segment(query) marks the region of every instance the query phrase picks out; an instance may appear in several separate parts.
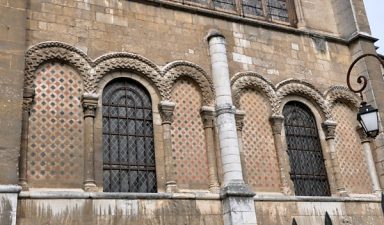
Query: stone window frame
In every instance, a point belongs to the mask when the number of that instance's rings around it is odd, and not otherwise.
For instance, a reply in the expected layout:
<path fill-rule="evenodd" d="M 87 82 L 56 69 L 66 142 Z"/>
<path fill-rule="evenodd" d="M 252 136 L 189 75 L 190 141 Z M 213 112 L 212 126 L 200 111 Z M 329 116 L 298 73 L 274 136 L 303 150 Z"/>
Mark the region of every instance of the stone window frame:
<path fill-rule="evenodd" d="M 269 0 L 260 0 L 262 7 L 263 15 L 254 15 L 244 12 L 243 1 L 245 0 L 232 0 L 234 5 L 234 9 L 233 10 L 220 7 L 214 5 L 214 0 L 199 0 L 201 1 L 195 0 L 166 0 L 169 1 L 176 2 L 180 3 L 184 5 L 194 6 L 216 11 L 232 14 L 247 18 L 262 20 L 275 23 L 296 27 L 298 22 L 296 9 L 296 5 L 298 5 L 295 0 L 286 0 L 287 9 L 288 17 L 288 21 L 285 21 L 272 18 L 270 14 L 267 6 Z"/>
<path fill-rule="evenodd" d="M 325 167 L 327 175 L 330 192 L 331 196 L 323 196 L 325 197 L 329 197 L 337 195 L 337 189 L 335 180 L 334 173 L 331 163 L 330 152 L 327 142 L 326 137 L 326 133 L 321 128 L 326 121 L 326 117 L 323 114 L 320 108 L 314 103 L 310 101 L 305 98 L 298 96 L 287 96 L 281 101 L 280 115 L 283 115 L 282 111 L 285 105 L 289 102 L 293 102 L 293 101 L 301 103 L 308 107 L 308 108 L 313 115 L 316 121 L 316 124 L 318 131 L 319 138 L 324 160 Z M 283 170 L 285 171 L 286 183 L 288 186 L 288 193 L 294 195 L 295 191 L 294 185 L 291 179 L 289 174 L 290 172 L 290 168 L 288 154 L 285 154 L 285 158 L 287 163 L 279 165 L 285 167 Z M 287 153 L 288 148 L 285 133 L 284 122 L 283 122 L 281 130 L 282 149 L 284 153 Z"/>
<path fill-rule="evenodd" d="M 102 99 L 101 97 L 105 86 L 115 79 L 122 79 L 120 78 L 130 79 L 142 85 L 148 92 L 151 98 L 152 104 L 153 126 L 155 156 L 155 160 L 157 187 L 157 193 L 165 192 L 164 188 L 166 185 L 165 174 L 164 151 L 163 146 L 162 123 L 158 106 L 161 100 L 160 94 L 157 92 L 155 87 L 146 79 L 138 73 L 126 71 L 118 71 L 105 74 L 98 84 L 97 89 L 98 100 L 94 126 L 94 142 L 95 148 L 94 165 L 95 181 L 98 191 L 103 192 L 103 157 L 102 134 Z"/>

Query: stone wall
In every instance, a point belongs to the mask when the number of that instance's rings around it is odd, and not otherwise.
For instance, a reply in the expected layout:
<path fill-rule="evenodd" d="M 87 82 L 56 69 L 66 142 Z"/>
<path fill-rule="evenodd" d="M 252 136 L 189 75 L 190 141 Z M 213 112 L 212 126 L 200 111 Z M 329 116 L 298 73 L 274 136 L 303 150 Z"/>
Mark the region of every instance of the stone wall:
<path fill-rule="evenodd" d="M 77 193 L 77 199 L 67 193 L 67 197 L 63 197 L 62 193 L 50 199 L 54 195 L 48 196 L 25 196 L 25 198 L 21 199 L 18 208 L 18 225 L 52 224 L 71 225 L 91 225 L 95 224 L 106 225 L 117 225 L 130 224 L 153 225 L 161 224 L 178 225 L 182 224 L 195 225 L 223 225 L 221 202 L 219 199 L 195 199 L 197 196 L 187 195 L 178 197 L 164 194 L 159 194 L 149 195 L 145 199 L 132 195 L 121 195 L 98 197 L 94 196 L 90 198 L 81 193 Z"/>
<path fill-rule="evenodd" d="M 0 184 L 13 184 L 17 183 L 17 168 L 20 149 L 21 115 L 22 99 L 22 93 L 24 73 L 24 56 L 25 44 L 26 22 L 26 1 L 22 0 L 6 0 L 0 2 L 0 10 L 1 14 L 0 19 L 0 95 L 0 156 Z"/>
<path fill-rule="evenodd" d="M 326 200 L 324 199 L 301 199 L 295 198 L 282 200 L 285 198 L 274 197 L 276 198 L 255 200 L 255 204 L 258 224 L 267 224 L 282 225 L 291 224 L 294 217 L 298 225 L 302 224 L 305 225 L 309 224 L 314 225 L 323 225 L 325 220 L 325 214 L 328 213 L 333 225 L 350 224 L 381 224 L 384 218 L 380 204 L 379 199 L 331 199 Z"/>

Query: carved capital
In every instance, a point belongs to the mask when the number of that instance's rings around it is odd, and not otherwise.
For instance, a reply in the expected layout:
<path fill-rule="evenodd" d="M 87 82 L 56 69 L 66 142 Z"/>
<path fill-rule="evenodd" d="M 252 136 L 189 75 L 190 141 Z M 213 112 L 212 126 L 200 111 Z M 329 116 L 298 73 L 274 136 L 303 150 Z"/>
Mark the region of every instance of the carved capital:
<path fill-rule="evenodd" d="M 173 115 L 174 109 L 176 105 L 176 103 L 167 101 L 163 101 L 159 103 L 159 108 L 162 120 L 162 124 L 171 124 L 173 121 Z"/>
<path fill-rule="evenodd" d="M 361 142 L 361 143 L 370 142 L 370 138 L 367 135 L 364 130 L 361 126 L 357 126 L 356 129 L 357 133 L 358 132 Z"/>
<path fill-rule="evenodd" d="M 325 135 L 326 140 L 330 139 L 334 139 L 335 137 L 335 131 L 337 124 L 337 123 L 333 121 L 328 121 L 328 120 L 323 123 L 322 124 L 322 125 Z"/>
<path fill-rule="evenodd" d="M 242 131 L 244 124 L 244 122 L 245 112 L 240 110 L 237 110 L 235 114 L 236 127 L 238 131 Z"/>
<path fill-rule="evenodd" d="M 273 134 L 281 134 L 283 122 L 284 122 L 284 116 L 280 115 L 274 115 L 270 117 L 270 121 L 272 128 Z"/>
<path fill-rule="evenodd" d="M 32 107 L 33 99 L 34 98 L 28 98 L 24 97 L 23 100 L 22 105 L 22 109 L 24 112 L 28 112 L 29 113 Z"/>
<path fill-rule="evenodd" d="M 90 94 L 84 94 L 83 96 L 82 103 L 83 107 L 84 117 L 95 117 L 98 101 L 98 96 Z"/>
<path fill-rule="evenodd" d="M 214 109 L 213 107 L 203 106 L 200 112 L 203 122 L 204 128 L 213 128 L 214 126 L 214 118 L 215 114 Z"/>

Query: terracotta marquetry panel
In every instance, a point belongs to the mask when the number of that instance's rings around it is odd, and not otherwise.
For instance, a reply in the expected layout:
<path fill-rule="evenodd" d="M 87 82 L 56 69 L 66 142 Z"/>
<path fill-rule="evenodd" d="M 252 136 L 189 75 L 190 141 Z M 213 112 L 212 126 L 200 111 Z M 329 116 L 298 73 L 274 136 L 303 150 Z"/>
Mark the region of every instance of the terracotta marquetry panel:
<path fill-rule="evenodd" d="M 342 178 L 347 190 L 353 193 L 371 193 L 371 183 L 368 172 L 368 168 L 366 162 L 359 135 L 356 131 L 356 127 L 357 123 L 356 118 L 356 113 L 347 107 L 345 104 L 337 103 L 334 107 L 332 112 L 337 123 L 335 142 L 335 146 L 340 166 Z"/>
<path fill-rule="evenodd" d="M 174 167 L 176 174 L 177 185 L 181 188 L 202 189 L 208 189 L 209 184 L 208 175 L 208 165 L 204 130 L 200 114 L 201 104 L 201 96 L 197 87 L 191 80 L 181 80 L 176 83 L 172 93 L 172 99 L 176 104 L 174 112 L 174 121 L 171 128 L 172 140 Z"/>
<path fill-rule="evenodd" d="M 270 110 L 270 105 L 267 99 L 255 91 L 251 90 L 247 90 L 242 95 L 240 99 L 240 107 L 246 114 L 244 120 L 244 125 L 242 134 L 243 140 L 243 148 L 248 184 L 252 187 L 254 191 L 280 191 L 280 178 L 278 161 L 274 145 L 273 135 L 270 123 L 269 124 Z"/>
<path fill-rule="evenodd" d="M 35 102 L 32 108 L 29 120 L 28 155 L 28 175 L 29 183 L 34 187 L 80 187 L 83 180 L 82 174 L 83 168 L 83 114 L 81 104 L 81 96 L 83 92 L 83 87 L 81 79 L 74 69 L 68 66 L 56 63 L 47 63 L 40 67 L 37 71 L 36 79 L 34 83 L 35 91 Z"/>

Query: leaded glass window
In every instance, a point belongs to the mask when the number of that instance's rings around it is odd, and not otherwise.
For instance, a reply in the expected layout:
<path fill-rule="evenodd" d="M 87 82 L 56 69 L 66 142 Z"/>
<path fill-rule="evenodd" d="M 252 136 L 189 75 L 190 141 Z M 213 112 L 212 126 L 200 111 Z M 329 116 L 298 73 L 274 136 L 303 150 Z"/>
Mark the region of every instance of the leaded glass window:
<path fill-rule="evenodd" d="M 309 108 L 305 105 L 299 102 L 288 102 L 283 109 L 285 134 L 287 143 L 289 160 L 291 169 L 290 177 L 294 184 L 295 194 L 301 196 L 329 196 L 330 192 L 325 165 L 316 123 L 315 119 Z"/>
<path fill-rule="evenodd" d="M 149 94 L 146 89 L 139 84 L 129 79 L 117 79 L 106 86 L 103 92 L 102 101 L 103 135 L 103 183 L 104 191 L 109 192 L 157 192 L 156 181 L 155 160 L 153 130 L 152 111 L 152 104 Z"/>

